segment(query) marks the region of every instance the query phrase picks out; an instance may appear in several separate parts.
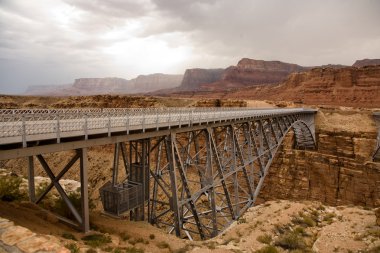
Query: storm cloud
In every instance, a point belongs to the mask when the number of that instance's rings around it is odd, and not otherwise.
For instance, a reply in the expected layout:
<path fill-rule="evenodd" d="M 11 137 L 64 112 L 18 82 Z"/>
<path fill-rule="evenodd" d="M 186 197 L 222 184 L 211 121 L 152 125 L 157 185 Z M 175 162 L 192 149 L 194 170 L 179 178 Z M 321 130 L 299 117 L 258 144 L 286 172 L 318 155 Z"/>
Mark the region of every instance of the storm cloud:
<path fill-rule="evenodd" d="M 191 1 L 183 0 L 50 0 L 29 1 L 16 0 L 0 0 L 0 93 L 22 93 L 28 85 L 60 84 L 72 82 L 74 78 L 87 77 L 105 77 L 114 76 L 126 78 L 132 78 L 140 74 L 158 73 L 183 73 L 186 68 L 198 67 L 209 68 L 226 67 L 234 64 L 243 57 L 268 60 L 279 60 L 307 66 L 326 64 L 344 64 L 351 65 L 357 59 L 380 57 L 380 1 L 372 0 L 334 0 L 330 1 L 274 0 L 195 0 Z"/>

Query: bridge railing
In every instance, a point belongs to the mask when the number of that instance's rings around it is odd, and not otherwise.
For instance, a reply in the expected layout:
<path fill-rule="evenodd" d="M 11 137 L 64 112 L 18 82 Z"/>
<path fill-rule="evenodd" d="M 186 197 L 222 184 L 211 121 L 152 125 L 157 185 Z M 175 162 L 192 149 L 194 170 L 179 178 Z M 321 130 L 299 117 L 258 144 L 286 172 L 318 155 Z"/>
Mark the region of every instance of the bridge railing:
<path fill-rule="evenodd" d="M 0 110 L 0 139 L 0 144 L 4 144 L 1 139 L 8 137 L 18 137 L 16 142 L 26 142 L 29 136 L 48 134 L 54 134 L 58 139 L 66 133 L 75 132 L 75 136 L 84 135 L 95 134 L 119 131 L 128 131 L 132 129 L 145 131 L 148 128 L 155 128 L 197 124 L 207 122 L 226 120 L 231 120 L 250 117 L 281 114 L 307 112 L 308 110 L 298 108 L 290 109 L 264 109 L 242 108 L 111 108 L 107 109 L 64 109 L 50 110 L 46 109 L 30 110 Z"/>

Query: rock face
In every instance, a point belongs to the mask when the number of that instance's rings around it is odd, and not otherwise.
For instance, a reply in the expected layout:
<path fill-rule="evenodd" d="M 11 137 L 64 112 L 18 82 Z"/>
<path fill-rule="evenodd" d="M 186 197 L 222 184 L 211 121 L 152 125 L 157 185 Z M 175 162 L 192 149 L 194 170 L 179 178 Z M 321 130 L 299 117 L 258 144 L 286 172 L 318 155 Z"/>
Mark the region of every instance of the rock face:
<path fill-rule="evenodd" d="M 198 90 L 202 84 L 212 83 L 221 80 L 224 69 L 204 69 L 197 68 L 193 69 L 187 69 L 184 74 L 182 82 L 179 88 L 179 90 L 187 91 L 191 91 Z"/>
<path fill-rule="evenodd" d="M 251 87 L 230 92 L 225 96 L 228 98 L 245 98 L 262 100 L 283 101 L 292 101 L 298 103 L 320 105 L 336 105 L 373 108 L 374 107 L 380 107 L 380 66 L 369 66 L 364 68 L 349 67 L 340 69 L 326 68 L 317 68 L 304 72 L 291 74 L 286 81 L 279 85 L 275 86 L 271 85 L 269 86 Z"/>
<path fill-rule="evenodd" d="M 316 122 L 317 150 L 313 151 L 292 150 L 292 135 L 288 136 L 283 145 L 278 151 L 276 157 L 264 182 L 264 186 L 259 196 L 265 200 L 278 198 L 287 199 L 298 199 L 317 200 L 329 205 L 346 205 L 351 204 L 375 207 L 380 205 L 380 163 L 369 162 L 376 142 L 376 130 L 372 119 L 371 113 L 367 112 L 348 113 L 336 121 L 336 125 L 328 128 L 323 127 L 323 121 L 333 121 L 334 113 L 319 111 Z M 341 125 L 356 125 L 356 128 L 343 129 Z M 359 130 L 360 126 L 368 125 L 367 129 Z"/>
<path fill-rule="evenodd" d="M 112 77 L 110 78 L 85 78 L 75 79 L 75 81 L 72 87 L 75 89 L 77 89 L 85 91 L 90 95 L 96 94 L 113 93 L 116 91 L 121 90 L 125 90 L 127 86 L 128 82 L 128 80 L 121 78 Z"/>
<path fill-rule="evenodd" d="M 294 64 L 286 63 L 278 61 L 271 61 L 257 60 L 244 58 L 238 62 L 237 66 L 233 66 L 226 69 L 222 76 L 223 81 L 226 81 L 242 83 L 247 85 L 264 84 L 269 84 L 278 83 L 284 80 L 290 73 L 303 71 L 307 68 Z"/>
<path fill-rule="evenodd" d="M 71 88 L 72 84 L 67 84 L 63 85 L 39 85 L 29 86 L 25 92 L 26 95 L 38 95 L 42 94 L 51 95 L 55 93 L 56 93 L 57 90 L 63 90 Z"/>
<path fill-rule="evenodd" d="M 143 92 L 149 92 L 154 91 L 160 89 L 165 89 L 172 88 L 176 87 L 180 85 L 183 78 L 183 75 L 170 75 L 166 74 L 156 73 L 157 74 L 145 75 L 140 75 L 136 78 L 129 81 L 129 86 L 132 91 L 136 93 L 138 92 L 142 93 Z"/>
<path fill-rule="evenodd" d="M 380 59 L 365 59 L 361 60 L 357 60 L 352 66 L 354 67 L 358 67 L 371 66 L 380 65 Z"/>
<path fill-rule="evenodd" d="M 30 86 L 25 93 L 25 95 L 46 95 L 61 96 L 84 95 L 118 94 L 125 94 L 149 92 L 161 89 L 173 88 L 179 86 L 183 76 L 181 75 L 172 75 L 157 73 L 156 74 L 146 75 L 141 75 L 134 79 L 129 80 L 115 77 L 99 78 L 82 78 L 76 79 L 73 85 L 62 85 L 54 86 L 50 85 L 38 86 Z"/>

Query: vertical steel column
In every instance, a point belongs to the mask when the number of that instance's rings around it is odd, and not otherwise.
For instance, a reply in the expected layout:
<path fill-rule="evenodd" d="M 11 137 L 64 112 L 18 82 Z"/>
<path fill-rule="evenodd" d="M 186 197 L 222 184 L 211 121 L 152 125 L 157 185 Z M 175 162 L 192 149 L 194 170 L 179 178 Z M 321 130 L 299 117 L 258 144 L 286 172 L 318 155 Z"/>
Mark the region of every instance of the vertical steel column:
<path fill-rule="evenodd" d="M 182 227 L 182 222 L 180 218 L 180 215 L 178 201 L 178 193 L 176 171 L 175 161 L 174 148 L 173 142 L 175 139 L 175 135 L 173 132 L 166 140 L 166 144 L 167 158 L 169 165 L 170 182 L 172 194 L 170 201 L 170 205 L 172 210 L 174 214 L 174 228 L 176 235 L 176 236 L 180 236 L 180 231 Z"/>
<path fill-rule="evenodd" d="M 29 156 L 28 159 L 28 182 L 29 196 L 29 200 L 34 203 L 36 200 L 35 193 L 35 189 L 34 172 L 34 161 L 33 156 Z"/>
<path fill-rule="evenodd" d="M 81 226 L 84 233 L 88 232 L 90 228 L 89 223 L 89 213 L 88 186 L 88 169 L 87 171 L 88 165 L 87 148 L 83 148 L 78 151 L 80 154 L 80 172 L 81 194 L 81 198 L 82 218 L 82 222 Z"/>

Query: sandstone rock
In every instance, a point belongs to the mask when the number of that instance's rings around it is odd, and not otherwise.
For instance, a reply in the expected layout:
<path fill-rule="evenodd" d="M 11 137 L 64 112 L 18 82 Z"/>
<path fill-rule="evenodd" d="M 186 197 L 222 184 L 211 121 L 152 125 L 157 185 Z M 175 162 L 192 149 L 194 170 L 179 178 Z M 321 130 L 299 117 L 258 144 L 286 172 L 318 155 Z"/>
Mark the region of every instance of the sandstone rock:
<path fill-rule="evenodd" d="M 380 59 L 362 59 L 364 60 L 359 60 L 355 61 L 355 63 L 351 66 L 356 67 L 362 67 L 369 66 L 380 65 Z"/>
<path fill-rule="evenodd" d="M 278 61 L 271 61 L 257 60 L 245 58 L 239 61 L 236 67 L 235 66 L 227 68 L 223 74 L 222 81 L 228 81 L 237 82 L 250 85 L 259 84 L 269 84 L 278 83 L 284 80 L 290 73 L 302 71 L 307 69 L 303 67 L 295 64 L 286 63 Z"/>
<path fill-rule="evenodd" d="M 13 226 L 8 228 L 7 228 L 5 232 L 1 234 L 1 235 L 0 239 L 6 244 L 12 246 L 35 235 L 36 234 L 27 229 L 23 227 L 17 226 Z"/>
<path fill-rule="evenodd" d="M 267 85 L 255 87 L 251 87 L 237 90 L 226 94 L 226 98 L 245 98 L 261 100 L 284 101 L 292 101 L 295 103 L 318 105 L 336 105 L 373 108 L 380 107 L 380 66 L 368 66 L 370 67 L 360 68 L 350 67 L 338 69 L 330 68 L 315 68 L 308 71 L 296 73 L 291 73 L 285 81 L 278 85 Z"/>
<path fill-rule="evenodd" d="M 198 90 L 202 84 L 212 83 L 221 80 L 224 69 L 204 69 L 197 68 L 193 69 L 187 69 L 184 74 L 182 82 L 179 88 L 181 90 L 192 90 L 190 91 Z"/>
<path fill-rule="evenodd" d="M 376 208 L 378 209 L 375 209 L 376 221 L 376 223 L 379 227 L 380 225 L 380 208 Z"/>

